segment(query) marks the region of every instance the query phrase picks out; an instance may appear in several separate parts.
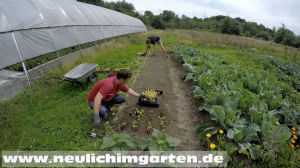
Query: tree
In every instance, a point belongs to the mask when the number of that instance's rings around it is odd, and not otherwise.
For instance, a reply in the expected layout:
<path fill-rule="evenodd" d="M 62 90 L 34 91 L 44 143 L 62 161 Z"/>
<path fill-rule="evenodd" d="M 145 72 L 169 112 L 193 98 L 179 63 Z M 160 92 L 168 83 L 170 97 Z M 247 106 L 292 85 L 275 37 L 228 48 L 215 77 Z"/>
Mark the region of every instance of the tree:
<path fill-rule="evenodd" d="M 221 27 L 221 33 L 228 34 L 230 34 L 230 28 L 231 24 L 230 26 L 230 20 L 227 18 L 226 20 L 225 18 Z"/>
<path fill-rule="evenodd" d="M 162 18 L 159 14 L 158 16 L 155 16 L 153 20 L 153 22 L 151 26 L 152 26 L 157 29 L 165 29 L 165 26 Z"/>
<path fill-rule="evenodd" d="M 242 23 L 245 23 L 247 21 L 244 19 L 240 19 L 242 18 L 238 17 L 234 19 Z"/>
<path fill-rule="evenodd" d="M 116 11 L 117 11 L 128 14 L 133 14 L 135 11 L 135 9 L 132 3 L 129 3 L 124 0 L 123 1 L 119 1 L 115 3 L 114 7 Z"/>
<path fill-rule="evenodd" d="M 220 21 L 227 18 L 227 17 L 222 15 L 218 15 L 210 18 L 215 18 L 216 21 Z"/>
<path fill-rule="evenodd" d="M 282 27 L 281 27 L 275 32 L 274 39 L 275 42 L 280 43 L 286 45 L 288 45 L 293 46 L 294 42 L 295 42 L 296 38 L 293 32 L 287 29 L 283 23 Z"/>
<path fill-rule="evenodd" d="M 77 1 L 87 3 L 99 6 L 102 6 L 103 8 L 104 4 L 104 1 L 102 0 L 79 0 Z"/>
<path fill-rule="evenodd" d="M 144 12 L 144 14 L 147 18 L 151 19 L 155 16 L 154 15 L 150 10 L 149 12 L 148 10 Z"/>
<path fill-rule="evenodd" d="M 154 17 L 154 14 L 150 11 L 146 11 L 145 10 L 144 15 L 147 21 L 147 23 L 143 22 L 147 25 L 152 25 Z"/>
<path fill-rule="evenodd" d="M 162 14 L 161 13 L 163 21 L 165 22 L 169 22 L 174 20 L 176 15 L 173 11 L 168 10 L 164 10 Z"/>
<path fill-rule="evenodd" d="M 268 41 L 270 38 L 269 33 L 265 31 L 262 31 L 258 33 L 256 37 L 261 38 Z"/>
<path fill-rule="evenodd" d="M 258 32 L 257 24 L 249 22 L 247 22 L 243 24 L 242 28 L 244 33 L 248 34 L 250 36 L 248 37 L 255 36 Z"/>
<path fill-rule="evenodd" d="M 296 48 L 300 48 L 300 36 L 297 36 L 295 41 L 294 45 Z"/>
<path fill-rule="evenodd" d="M 221 27 L 221 33 L 227 34 L 231 34 L 240 35 L 240 27 L 238 22 L 229 18 L 226 18 L 226 20 L 225 18 Z"/>
<path fill-rule="evenodd" d="M 190 21 L 191 21 L 191 18 L 187 17 L 189 16 L 183 15 L 182 15 L 180 19 L 180 21 L 178 25 L 178 28 L 183 29 L 191 29 L 192 25 Z"/>

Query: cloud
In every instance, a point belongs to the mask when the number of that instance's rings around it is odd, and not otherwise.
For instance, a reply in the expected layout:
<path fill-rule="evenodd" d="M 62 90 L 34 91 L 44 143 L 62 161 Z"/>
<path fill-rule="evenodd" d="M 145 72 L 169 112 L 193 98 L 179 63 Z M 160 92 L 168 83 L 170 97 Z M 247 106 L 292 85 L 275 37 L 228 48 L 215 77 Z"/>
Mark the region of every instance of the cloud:
<path fill-rule="evenodd" d="M 257 22 L 258 24 L 262 24 L 270 28 L 274 26 L 278 28 L 283 24 L 288 28 L 295 32 L 296 34 L 300 34 L 300 0 L 233 0 L 125 0 L 128 2 L 132 3 L 138 11 L 142 13 L 147 10 L 149 10 L 156 14 L 160 13 L 164 10 L 171 10 L 180 15 L 184 14 L 191 17 L 195 16 L 200 17 L 208 17 L 218 15 L 228 15 L 228 14 L 232 17 L 239 17 L 247 20 L 248 21 Z M 118 1 L 116 0 L 107 0 L 110 1 Z"/>

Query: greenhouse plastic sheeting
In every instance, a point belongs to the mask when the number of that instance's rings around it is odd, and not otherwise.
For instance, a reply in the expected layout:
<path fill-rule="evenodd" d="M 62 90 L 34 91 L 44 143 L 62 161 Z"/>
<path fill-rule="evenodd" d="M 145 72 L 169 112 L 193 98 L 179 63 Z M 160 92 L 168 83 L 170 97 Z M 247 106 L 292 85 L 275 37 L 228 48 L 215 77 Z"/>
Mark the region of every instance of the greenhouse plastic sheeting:
<path fill-rule="evenodd" d="M 139 20 L 133 17 L 111 10 L 100 7 L 79 2 L 72 0 L 0 0 L 0 70 L 8 66 L 51 52 L 65 48 L 85 43 L 121 35 L 146 31 L 145 25 Z"/>
<path fill-rule="evenodd" d="M 8 99 L 13 97 L 17 94 L 28 85 L 25 74 L 22 72 L 9 71 L 5 70 L 0 70 L 0 102 Z"/>

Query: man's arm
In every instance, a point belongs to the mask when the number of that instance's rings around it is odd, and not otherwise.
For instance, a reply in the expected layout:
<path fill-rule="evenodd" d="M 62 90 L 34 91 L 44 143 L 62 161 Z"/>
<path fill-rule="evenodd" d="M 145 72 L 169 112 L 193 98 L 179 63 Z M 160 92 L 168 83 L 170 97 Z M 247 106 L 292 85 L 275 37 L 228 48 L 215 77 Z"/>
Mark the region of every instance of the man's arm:
<path fill-rule="evenodd" d="M 103 98 L 103 97 L 99 91 L 94 99 L 94 103 L 93 107 L 94 113 L 94 125 L 97 129 L 100 125 L 100 118 L 99 114 L 101 102 Z"/>
<path fill-rule="evenodd" d="M 133 96 L 139 97 L 141 95 L 130 88 L 129 89 L 127 93 Z"/>
<path fill-rule="evenodd" d="M 147 55 L 149 48 L 147 44 L 146 43 L 146 48 L 145 55 Z"/>
<path fill-rule="evenodd" d="M 163 45 L 161 43 L 160 46 L 165 54 L 168 56 L 168 54 L 165 49 Z"/>
<path fill-rule="evenodd" d="M 103 98 L 103 97 L 99 91 L 94 99 L 94 103 L 93 107 L 94 111 L 94 114 L 99 114 L 100 106 L 101 102 Z"/>

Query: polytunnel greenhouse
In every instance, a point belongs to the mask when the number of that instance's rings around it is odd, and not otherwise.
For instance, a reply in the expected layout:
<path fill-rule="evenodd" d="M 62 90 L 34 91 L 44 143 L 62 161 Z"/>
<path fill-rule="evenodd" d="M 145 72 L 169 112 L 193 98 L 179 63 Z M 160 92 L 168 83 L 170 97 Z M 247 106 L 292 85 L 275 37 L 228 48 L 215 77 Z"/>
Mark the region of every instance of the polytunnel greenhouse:
<path fill-rule="evenodd" d="M 108 9 L 71 0 L 0 0 L 0 93 L 0 101 L 13 96 L 30 83 L 30 75 L 28 72 L 24 61 L 52 52 L 86 43 L 132 33 L 145 32 L 147 27 L 139 20 L 130 16 Z M 16 72 L 5 70 L 6 67 L 13 65 L 21 62 L 25 72 Z"/>

